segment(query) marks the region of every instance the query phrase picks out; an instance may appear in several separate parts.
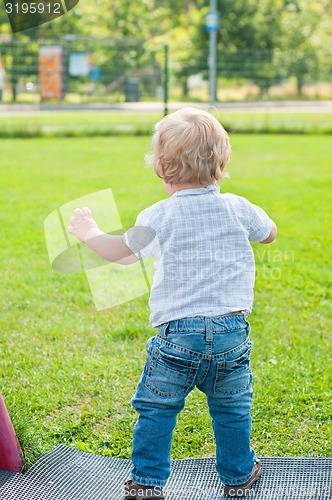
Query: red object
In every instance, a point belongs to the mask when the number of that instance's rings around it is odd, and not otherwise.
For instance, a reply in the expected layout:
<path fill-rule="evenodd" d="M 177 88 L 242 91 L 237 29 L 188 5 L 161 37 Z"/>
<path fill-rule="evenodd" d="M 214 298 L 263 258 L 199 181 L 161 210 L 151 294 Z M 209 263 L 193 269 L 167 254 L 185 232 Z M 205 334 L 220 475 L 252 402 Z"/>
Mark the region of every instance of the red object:
<path fill-rule="evenodd" d="M 18 441 L 2 395 L 0 393 L 0 469 L 4 469 L 16 472 L 20 472 L 23 466 L 22 452 Z"/>

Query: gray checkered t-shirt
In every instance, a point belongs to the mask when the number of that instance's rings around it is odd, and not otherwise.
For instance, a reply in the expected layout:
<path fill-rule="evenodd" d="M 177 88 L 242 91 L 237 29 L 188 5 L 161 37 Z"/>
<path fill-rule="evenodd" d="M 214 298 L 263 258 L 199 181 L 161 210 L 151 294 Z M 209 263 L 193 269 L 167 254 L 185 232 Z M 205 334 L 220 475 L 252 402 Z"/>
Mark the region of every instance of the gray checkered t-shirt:
<path fill-rule="evenodd" d="M 252 309 L 255 274 L 255 263 L 250 241 L 261 242 L 269 236 L 272 228 L 272 221 L 264 211 L 244 198 L 230 193 L 221 194 L 219 185 L 215 183 L 205 188 L 187 189 L 175 192 L 170 198 L 162 200 L 145 209 L 138 215 L 135 225 L 123 235 L 123 241 L 139 259 L 153 257 L 156 269 L 149 301 L 151 327 L 157 327 L 164 323 L 177 319 L 196 316 L 217 316 L 240 310 L 250 313 Z"/>

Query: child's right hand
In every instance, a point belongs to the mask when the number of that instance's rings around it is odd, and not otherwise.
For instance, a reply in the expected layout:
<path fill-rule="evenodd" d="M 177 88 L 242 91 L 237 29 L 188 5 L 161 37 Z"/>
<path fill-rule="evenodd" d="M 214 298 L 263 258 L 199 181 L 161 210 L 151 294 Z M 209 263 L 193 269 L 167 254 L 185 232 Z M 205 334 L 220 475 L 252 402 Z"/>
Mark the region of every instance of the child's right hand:
<path fill-rule="evenodd" d="M 68 226 L 67 231 L 72 234 L 78 239 L 82 242 L 86 242 L 88 239 L 92 238 L 97 235 L 101 232 L 99 229 L 97 224 L 92 217 L 92 214 L 89 208 L 85 207 L 82 211 L 80 208 L 74 209 L 75 217 L 70 217 L 70 226 Z"/>

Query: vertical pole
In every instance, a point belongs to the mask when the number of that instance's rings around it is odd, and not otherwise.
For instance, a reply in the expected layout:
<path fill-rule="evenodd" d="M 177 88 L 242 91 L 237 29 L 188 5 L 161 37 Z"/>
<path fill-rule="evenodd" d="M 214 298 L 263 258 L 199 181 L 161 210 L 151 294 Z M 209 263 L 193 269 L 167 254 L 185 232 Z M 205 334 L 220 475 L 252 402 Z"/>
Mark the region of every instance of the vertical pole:
<path fill-rule="evenodd" d="M 208 59 L 209 67 L 209 75 L 210 97 L 210 104 L 214 104 L 217 99 L 217 91 L 216 87 L 217 75 L 217 29 L 209 31 L 209 43 L 210 41 L 209 50 L 209 61 Z M 217 13 L 217 0 L 210 0 L 210 11 Z"/>
<path fill-rule="evenodd" d="M 17 93 L 17 71 L 16 66 L 18 58 L 17 55 L 17 46 L 15 42 L 14 36 L 12 33 L 11 40 L 11 52 L 12 56 L 11 67 L 10 80 L 12 91 L 12 100 L 15 104 L 16 101 Z"/>
<path fill-rule="evenodd" d="M 166 44 L 164 47 L 164 115 L 165 117 L 168 113 L 168 93 L 169 87 L 168 89 L 169 83 L 169 46 Z"/>

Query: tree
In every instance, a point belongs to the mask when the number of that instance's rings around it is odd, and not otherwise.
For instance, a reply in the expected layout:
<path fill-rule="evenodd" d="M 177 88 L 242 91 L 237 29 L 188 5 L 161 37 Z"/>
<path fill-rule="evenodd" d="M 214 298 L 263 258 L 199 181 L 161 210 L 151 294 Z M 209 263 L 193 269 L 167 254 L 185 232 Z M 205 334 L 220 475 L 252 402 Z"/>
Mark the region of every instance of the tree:
<path fill-rule="evenodd" d="M 283 30 L 281 42 L 281 47 L 283 51 L 280 57 L 280 64 L 286 69 L 289 76 L 295 76 L 297 83 L 297 91 L 299 96 L 302 95 L 303 86 L 307 77 L 313 78 L 318 79 L 320 49 L 318 41 L 320 38 L 318 35 L 322 18 L 321 5 L 317 2 L 309 2 L 302 0 L 294 0 L 287 5 L 285 10 L 282 15 L 282 20 Z"/>
<path fill-rule="evenodd" d="M 221 17 L 221 22 L 218 34 L 218 74 L 228 77 L 240 77 L 253 80 L 263 89 L 268 88 L 275 77 L 277 69 L 273 64 L 273 52 L 275 41 L 280 33 L 279 18 L 271 6 L 279 0 L 265 0 L 259 3 L 253 0 L 219 0 L 218 7 Z M 182 50 L 175 48 L 178 67 L 178 74 L 184 78 L 193 73 L 202 72 L 207 78 L 207 62 L 209 41 L 205 26 L 205 20 L 209 7 L 205 1 L 191 4 L 190 15 L 185 18 L 180 18 L 181 25 L 175 29 L 172 44 L 176 47 L 179 34 L 184 39 L 181 44 Z M 284 2 L 279 1 L 280 5 Z"/>
<path fill-rule="evenodd" d="M 105 37 L 105 43 L 99 43 L 96 63 L 103 68 L 102 78 L 108 79 L 107 72 L 112 73 L 114 78 L 129 69 L 153 65 L 157 75 L 163 63 L 163 44 L 170 44 L 171 72 L 183 81 L 184 93 L 187 89 L 186 81 L 190 75 L 201 73 L 207 79 L 209 38 L 205 28 L 205 20 L 209 7 L 209 0 L 144 0 L 138 3 L 127 0 L 83 0 L 66 15 L 38 27 L 15 35 L 16 40 L 32 44 L 38 38 L 52 37 L 63 40 L 63 35 L 82 35 Z M 218 74 L 231 78 L 243 78 L 255 82 L 264 93 L 275 82 L 291 76 L 295 76 L 300 94 L 304 83 L 312 75 L 329 78 L 331 74 L 331 31 L 332 5 L 329 0 L 226 0 L 218 0 L 218 9 L 221 14 L 221 22 L 218 34 Z M 94 42 L 78 38 L 67 45 L 76 50 L 94 50 Z M 11 33 L 6 14 L 0 17 L 0 33 Z"/>

